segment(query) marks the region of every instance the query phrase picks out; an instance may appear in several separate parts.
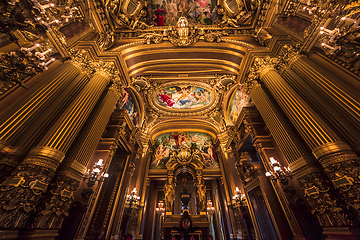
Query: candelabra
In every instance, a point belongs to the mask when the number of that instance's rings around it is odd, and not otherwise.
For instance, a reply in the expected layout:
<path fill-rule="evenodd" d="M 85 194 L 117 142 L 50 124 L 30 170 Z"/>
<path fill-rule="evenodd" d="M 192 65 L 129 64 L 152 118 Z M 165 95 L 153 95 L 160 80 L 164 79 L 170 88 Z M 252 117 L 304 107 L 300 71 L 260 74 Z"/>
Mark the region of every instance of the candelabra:
<path fill-rule="evenodd" d="M 307 4 L 303 8 L 304 11 L 307 11 L 310 16 L 315 16 L 313 17 L 319 18 L 334 17 L 341 12 L 341 7 L 338 3 L 337 0 L 331 0 L 327 1 L 322 4 L 321 5 L 318 1 L 314 1 L 309 0 L 305 1 L 301 1 L 301 2 Z"/>
<path fill-rule="evenodd" d="M 232 202 L 234 206 L 238 206 L 242 212 L 243 211 L 244 211 L 246 207 L 246 197 L 244 193 L 241 193 L 241 192 L 237 186 L 236 189 L 234 192 L 233 200 Z"/>
<path fill-rule="evenodd" d="M 214 209 L 213 204 L 211 200 L 207 200 L 207 213 L 211 215 L 213 215 L 215 212 L 215 207 Z"/>
<path fill-rule="evenodd" d="M 30 48 L 22 48 L 15 52 L 5 53 L 0 55 L 0 82 L 3 84 L 0 88 L 0 95 L 5 92 L 9 89 L 17 84 L 25 88 L 26 88 L 23 82 L 26 79 L 35 75 L 44 70 L 47 70 L 48 65 L 53 62 L 56 58 L 50 58 L 50 54 L 46 50 L 44 55 L 33 54 L 36 48 L 41 47 L 39 43 Z"/>
<path fill-rule="evenodd" d="M 131 209 L 134 204 L 136 206 L 139 202 L 140 198 L 141 197 L 137 195 L 137 191 L 136 188 L 134 188 L 131 193 L 126 196 L 126 204 L 128 204 L 128 208 Z"/>
<path fill-rule="evenodd" d="M 268 172 L 267 171 L 265 175 L 269 178 L 274 181 L 280 180 L 281 183 L 285 185 L 288 183 L 288 178 L 292 178 L 293 174 L 290 169 L 289 167 L 282 167 L 280 163 L 272 157 L 270 157 L 270 160 L 273 171 Z"/>
<path fill-rule="evenodd" d="M 162 200 L 158 202 L 158 207 L 156 208 L 156 212 L 161 213 L 159 214 L 163 215 L 165 211 L 164 203 Z"/>
<path fill-rule="evenodd" d="M 98 162 L 97 162 L 93 165 L 92 170 L 88 169 L 83 178 L 83 180 L 88 180 L 87 185 L 89 187 L 90 187 L 94 186 L 96 182 L 102 182 L 109 177 L 109 174 L 104 172 L 100 173 L 102 171 L 103 167 L 103 159 L 99 159 Z"/>

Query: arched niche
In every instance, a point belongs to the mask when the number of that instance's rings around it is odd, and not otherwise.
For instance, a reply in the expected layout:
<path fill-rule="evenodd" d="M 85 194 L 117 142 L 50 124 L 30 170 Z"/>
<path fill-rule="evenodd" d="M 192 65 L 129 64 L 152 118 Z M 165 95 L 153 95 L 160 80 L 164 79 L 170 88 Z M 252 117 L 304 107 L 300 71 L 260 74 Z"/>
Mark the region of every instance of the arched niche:
<path fill-rule="evenodd" d="M 242 84 L 238 84 L 232 88 L 226 102 L 226 109 L 224 113 L 226 124 L 231 126 L 236 124 L 238 118 L 243 107 L 246 107 L 253 106 L 253 104 L 250 96 L 245 93 Z"/>
<path fill-rule="evenodd" d="M 126 87 L 128 88 L 124 88 L 123 95 L 119 100 L 116 106 L 117 109 L 124 109 L 128 112 L 129 116 L 133 123 L 135 127 L 140 127 L 144 117 L 144 106 L 143 102 L 140 97 L 136 91 L 136 90 L 131 87 Z"/>
<path fill-rule="evenodd" d="M 205 185 L 203 177 L 203 172 L 204 164 L 201 159 L 198 149 L 192 150 L 190 146 L 184 144 L 178 149 L 174 150 L 169 160 L 166 164 L 167 173 L 167 177 L 164 188 L 165 196 L 166 215 L 171 215 L 174 211 L 173 205 L 174 203 L 176 193 L 175 192 L 175 181 L 180 174 L 185 173 L 189 173 L 194 180 L 194 185 L 196 188 L 196 212 L 202 214 L 206 214 L 206 192 Z"/>

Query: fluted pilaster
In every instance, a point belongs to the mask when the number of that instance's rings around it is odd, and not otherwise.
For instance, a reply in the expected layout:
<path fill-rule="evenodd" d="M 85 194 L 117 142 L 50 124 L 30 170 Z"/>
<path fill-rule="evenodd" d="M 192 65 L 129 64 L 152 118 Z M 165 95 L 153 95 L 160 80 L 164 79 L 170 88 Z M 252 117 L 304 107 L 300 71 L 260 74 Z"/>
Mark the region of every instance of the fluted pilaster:
<path fill-rule="evenodd" d="M 58 167 L 63 160 L 67 151 L 90 114 L 109 81 L 107 77 L 96 73 L 89 82 L 48 131 L 39 143 L 37 147 L 33 148 L 25 159 L 15 170 L 12 175 L 4 184 L 4 188 L 2 188 L 0 197 L 1 201 L 0 206 L 0 224 L 1 228 L 9 229 L 14 228 L 24 228 L 31 214 L 36 208 L 39 201 L 43 196 Z M 15 181 L 19 184 L 14 185 Z"/>
<path fill-rule="evenodd" d="M 75 98 L 83 88 L 89 80 L 86 74 L 80 74 L 74 78 L 57 97 L 43 110 L 46 114 L 42 114 L 35 119 L 32 123 L 31 126 L 23 130 L 21 135 L 17 138 L 13 140 L 13 145 L 22 147 L 12 147 L 0 160 L 0 170 L 1 174 L 0 181 L 1 182 L 7 178 L 12 172 L 15 168 L 26 156 L 28 150 L 35 146 L 41 139 L 41 138 L 51 126 L 51 125 L 61 114 Z"/>
<path fill-rule="evenodd" d="M 29 91 L 25 96 L 15 103 L 6 111 L 0 116 L 0 139 L 11 145 L 15 139 L 16 139 L 22 134 L 25 129 L 29 127 L 36 118 L 43 113 L 44 109 L 53 101 L 80 72 L 75 66 L 68 62 L 63 64 L 60 68 L 53 72 L 47 79 L 43 81 L 42 85 L 37 88 L 33 91 Z"/>
<path fill-rule="evenodd" d="M 358 213 L 357 207 L 358 201 L 355 196 L 359 195 L 359 189 L 356 187 L 352 187 L 356 178 L 355 174 L 345 174 L 350 171 L 349 165 L 351 164 L 354 168 L 358 169 L 359 161 L 356 155 L 352 152 L 350 147 L 339 138 L 332 130 L 286 82 L 275 70 L 277 64 L 276 59 L 256 59 L 253 73 L 249 76 L 252 78 L 258 78 L 264 83 L 302 137 L 311 149 L 314 155 L 325 169 L 325 173 L 331 180 L 336 190 L 341 192 L 343 188 L 349 189 L 347 197 L 343 192 L 339 201 L 334 200 L 330 206 L 325 194 L 322 204 L 316 208 L 320 208 L 330 209 L 331 220 L 325 218 L 320 221 L 323 226 L 351 226 L 352 224 L 345 209 L 340 205 L 346 202 L 349 208 Z M 318 194 L 320 189 L 326 189 L 326 186 L 321 188 L 315 184 L 311 187 L 307 186 L 305 193 L 311 189 L 317 189 Z M 317 175 L 308 180 L 316 181 Z M 343 212 L 336 212 L 341 208 Z"/>
<path fill-rule="evenodd" d="M 301 57 L 291 63 L 290 68 L 292 69 L 300 76 L 313 88 L 321 95 L 329 101 L 333 106 L 335 108 L 344 114 L 353 124 L 358 125 L 360 121 L 360 99 L 357 93 L 349 91 L 343 86 L 341 82 L 334 79 L 330 78 L 324 73 L 326 70 L 322 68 L 312 61 L 306 57 Z"/>

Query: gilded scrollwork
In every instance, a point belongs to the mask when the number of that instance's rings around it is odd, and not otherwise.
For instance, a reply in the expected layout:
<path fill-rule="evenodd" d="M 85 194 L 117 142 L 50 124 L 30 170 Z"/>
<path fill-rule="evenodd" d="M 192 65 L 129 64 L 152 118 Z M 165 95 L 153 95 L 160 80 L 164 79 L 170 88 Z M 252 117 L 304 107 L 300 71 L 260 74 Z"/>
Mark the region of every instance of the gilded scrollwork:
<path fill-rule="evenodd" d="M 191 45 L 197 42 L 202 39 L 207 42 L 223 42 L 223 36 L 228 35 L 228 34 L 225 30 L 221 31 L 209 31 L 211 30 L 206 31 L 202 28 L 199 29 L 197 26 L 190 25 L 185 17 L 180 17 L 175 27 L 170 27 L 164 30 L 163 33 L 159 32 L 151 33 L 145 33 L 137 36 L 141 38 L 145 38 L 147 44 L 153 43 L 158 44 L 166 40 L 167 40 L 175 46 L 180 47 L 186 47 Z"/>
<path fill-rule="evenodd" d="M 47 167 L 42 164 L 36 164 L 39 161 L 46 161 L 46 159 L 42 159 L 35 157 L 33 157 L 26 162 L 33 162 L 34 164 L 22 164 L 17 167 L 12 175 L 6 181 L 1 184 L 0 193 L 0 224 L 1 228 L 9 229 L 16 228 L 21 228 L 26 225 L 32 213 L 36 211 L 37 204 L 42 198 L 48 187 L 48 184 L 55 174 L 53 167 Z M 13 182 L 17 182 L 19 184 L 10 184 Z"/>
<path fill-rule="evenodd" d="M 340 192 L 348 208 L 355 212 L 358 216 L 360 212 L 360 192 L 359 188 L 360 180 L 360 161 L 358 157 L 352 152 L 340 152 L 338 153 L 332 154 L 321 159 L 323 163 L 324 169 L 325 174 L 329 177 L 335 189 Z"/>
<path fill-rule="evenodd" d="M 301 188 L 303 189 L 306 198 L 310 205 L 312 209 L 312 214 L 315 214 L 319 221 L 320 225 L 324 227 L 345 226 L 352 226 L 354 223 L 350 220 L 349 213 L 342 207 L 342 203 L 335 194 L 330 182 L 324 174 L 320 173 L 311 173 L 297 179 Z"/>
<path fill-rule="evenodd" d="M 114 32 L 110 31 L 108 32 L 100 33 L 98 40 L 98 45 L 101 51 L 107 50 L 111 48 L 114 44 L 115 43 L 115 39 Z"/>
<path fill-rule="evenodd" d="M 32 54 L 24 50 L 18 50 L 15 52 L 5 53 L 0 55 L 0 82 L 2 86 L 0 88 L 0 95 L 5 92 L 9 89 L 17 84 L 22 87 L 27 88 L 22 81 L 41 72 L 43 72 L 46 67 L 41 59 L 38 55 Z"/>
<path fill-rule="evenodd" d="M 41 208 L 37 210 L 37 216 L 32 223 L 32 227 L 39 229 L 59 229 L 65 217 L 68 216 L 68 210 L 72 202 L 73 198 L 73 194 L 76 190 L 80 182 L 67 176 L 56 176 L 52 182 L 50 183 L 46 194 L 42 201 Z"/>
<path fill-rule="evenodd" d="M 246 184 L 250 182 L 253 178 L 252 176 L 256 169 L 254 167 L 251 163 L 250 154 L 249 156 L 248 152 L 241 152 L 240 157 L 240 159 L 235 163 L 235 167 L 243 183 Z"/>
<path fill-rule="evenodd" d="M 149 28 L 149 25 L 148 25 L 140 19 L 146 16 L 146 12 L 143 8 L 146 1 L 141 1 L 125 0 L 127 1 L 119 0 L 106 0 L 105 3 L 105 7 L 113 21 L 117 26 L 134 30 L 135 29 L 140 29 Z"/>
<path fill-rule="evenodd" d="M 87 74 L 91 77 L 96 73 L 101 73 L 108 77 L 109 77 L 113 84 L 113 86 L 117 88 L 118 89 L 122 89 L 123 85 L 120 81 L 119 76 L 118 78 L 119 73 L 116 66 L 114 62 L 96 61 L 95 61 L 91 58 L 86 50 L 72 49 L 69 50 L 69 51 L 71 58 L 71 63 L 80 68 L 83 72 Z"/>

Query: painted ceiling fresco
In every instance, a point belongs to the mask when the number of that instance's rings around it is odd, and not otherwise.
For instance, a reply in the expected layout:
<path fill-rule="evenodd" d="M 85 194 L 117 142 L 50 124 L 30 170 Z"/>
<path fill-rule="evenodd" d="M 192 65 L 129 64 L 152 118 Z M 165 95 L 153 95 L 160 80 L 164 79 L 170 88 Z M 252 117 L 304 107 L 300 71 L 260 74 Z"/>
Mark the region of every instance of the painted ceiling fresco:
<path fill-rule="evenodd" d="M 124 91 L 124 96 L 118 101 L 117 105 L 117 109 L 125 109 L 128 113 L 130 118 L 133 122 L 136 127 L 140 126 L 139 125 L 139 113 L 138 109 L 136 105 L 133 97 L 130 90 L 127 88 L 125 88 Z"/>
<path fill-rule="evenodd" d="M 231 125 L 235 124 L 238 118 L 242 108 L 251 104 L 251 99 L 249 95 L 245 94 L 243 90 L 242 85 L 240 85 L 236 90 L 236 91 L 231 101 L 230 106 L 229 117 L 229 121 L 230 125 Z"/>
<path fill-rule="evenodd" d="M 189 23 L 197 23 L 203 25 L 207 25 L 216 24 L 220 23 L 219 18 L 218 10 L 218 6 L 215 0 L 147 0 L 147 9 L 146 23 L 149 25 L 161 26 L 168 25 L 175 25 L 180 17 L 186 17 Z"/>
<path fill-rule="evenodd" d="M 160 135 L 155 138 L 154 153 L 152 157 L 150 168 L 153 169 L 165 169 L 166 164 L 170 158 L 173 150 L 177 150 L 183 145 L 190 147 L 192 151 L 199 148 L 199 156 L 204 164 L 204 168 L 219 168 L 219 164 L 213 145 L 213 138 L 209 134 L 198 132 L 173 132 L 169 133 L 165 133 Z"/>
<path fill-rule="evenodd" d="M 207 90 L 203 88 L 195 86 L 172 86 L 170 87 L 162 88 L 156 95 L 156 102 L 160 105 L 166 108 L 173 109 L 194 109 L 203 107 L 210 103 L 212 99 L 211 93 Z"/>

